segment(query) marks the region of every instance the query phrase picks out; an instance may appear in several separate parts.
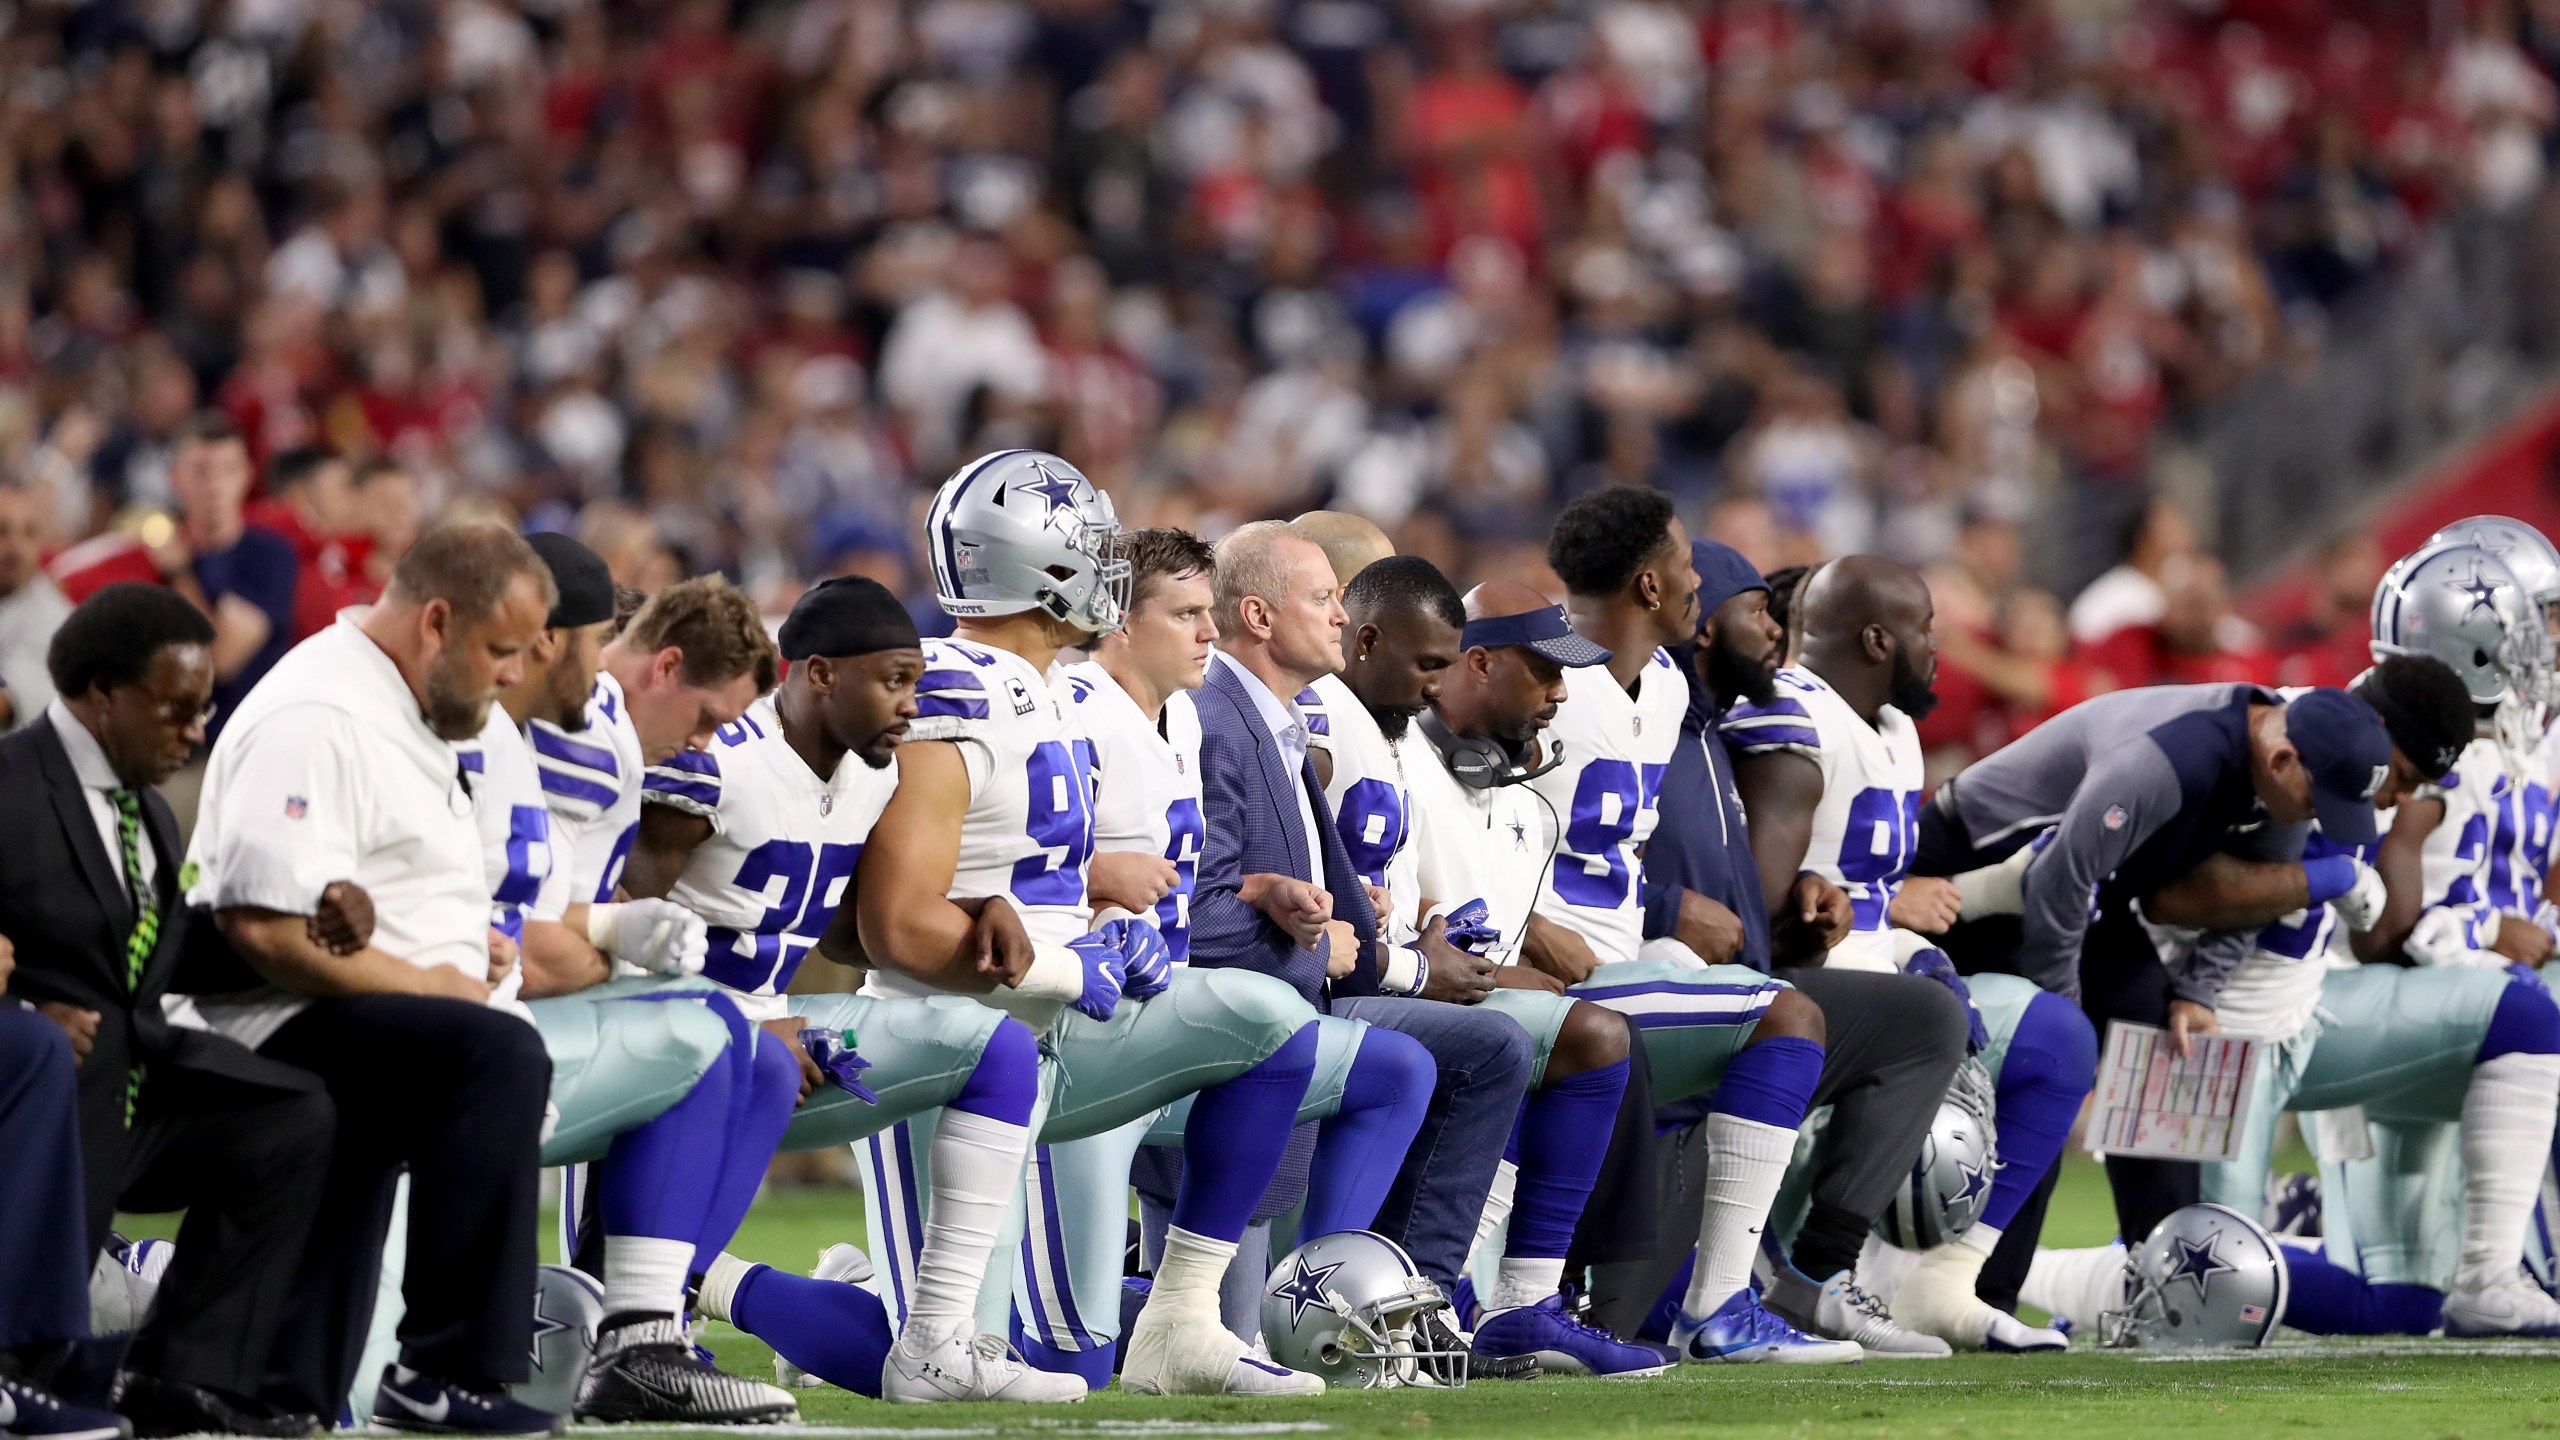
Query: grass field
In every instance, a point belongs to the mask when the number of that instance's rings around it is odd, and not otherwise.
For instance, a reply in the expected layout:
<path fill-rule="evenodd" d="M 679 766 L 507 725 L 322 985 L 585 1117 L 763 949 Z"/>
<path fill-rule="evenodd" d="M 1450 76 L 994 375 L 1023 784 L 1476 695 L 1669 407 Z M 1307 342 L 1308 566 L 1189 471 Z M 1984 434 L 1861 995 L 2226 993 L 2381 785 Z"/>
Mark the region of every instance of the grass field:
<path fill-rule="evenodd" d="M 2079 1351 L 2050 1357 L 1970 1357 L 1789 1372 L 1770 1368 L 1684 1368 L 1647 1382 L 1546 1379 L 1475 1386 L 1461 1392 L 1340 1392 L 1307 1402 L 1159 1401 L 1106 1392 L 1079 1406 L 892 1408 L 834 1389 L 800 1392 L 802 1422 L 760 1434 L 823 1437 L 1099 1437 L 1268 1436 L 1519 1437 L 1530 1440 L 1633 1436 L 1834 1437 L 2079 1440 L 2083 1437 L 2409 1437 L 2418 1440 L 2560 1435 L 2560 1343 L 2401 1341 L 2336 1344 L 2292 1336 L 2267 1351 L 2188 1358 Z M 803 1271 L 827 1243 L 861 1238 L 859 1198 L 847 1190 L 777 1190 L 761 1201 L 733 1247 L 740 1255 Z M 2103 1181 L 2094 1165 L 2075 1155 L 2047 1223 L 2049 1244 L 2099 1244 L 2112 1230 Z M 715 1323 L 704 1337 L 727 1369 L 769 1375 L 769 1352 L 755 1339 Z M 166 1233 L 166 1226 L 137 1217 L 132 1234 Z"/>

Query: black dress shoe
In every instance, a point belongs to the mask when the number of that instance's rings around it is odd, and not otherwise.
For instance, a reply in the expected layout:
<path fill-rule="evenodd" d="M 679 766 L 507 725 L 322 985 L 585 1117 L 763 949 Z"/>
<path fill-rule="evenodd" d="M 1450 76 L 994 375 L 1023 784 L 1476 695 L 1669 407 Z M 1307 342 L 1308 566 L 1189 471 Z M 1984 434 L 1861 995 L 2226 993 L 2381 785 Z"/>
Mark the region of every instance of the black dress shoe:
<path fill-rule="evenodd" d="M 132 1424 L 137 1440 L 205 1433 L 296 1440 L 311 1435 L 318 1425 L 313 1416 L 278 1412 L 260 1402 L 229 1396 L 202 1386 L 128 1373 L 118 1409 Z"/>

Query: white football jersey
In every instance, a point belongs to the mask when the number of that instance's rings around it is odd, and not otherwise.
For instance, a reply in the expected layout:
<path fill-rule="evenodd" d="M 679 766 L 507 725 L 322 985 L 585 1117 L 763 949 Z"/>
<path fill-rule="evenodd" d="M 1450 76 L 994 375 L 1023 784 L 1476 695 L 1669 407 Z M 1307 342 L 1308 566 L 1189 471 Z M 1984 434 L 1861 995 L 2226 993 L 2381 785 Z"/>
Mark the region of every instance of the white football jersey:
<path fill-rule="evenodd" d="M 957 900 L 1003 895 L 1014 906 L 1034 942 L 1063 946 L 1090 928 L 1085 879 L 1094 840 L 1094 749 L 1047 678 L 1014 653 L 956 639 L 940 638 L 923 642 L 926 668 L 918 684 L 918 717 L 909 725 L 908 742 L 955 741 L 967 770 L 970 795 L 950 897 Z M 865 982 L 864 993 L 916 996 L 940 993 L 908 977 L 875 968 Z M 1062 1008 L 1052 1001 L 1016 1001 L 1009 993 L 977 997 L 1024 1015 L 1039 1029 Z"/>
<path fill-rule="evenodd" d="M 1199 765 L 1200 731 L 1197 712 L 1188 693 L 1170 695 L 1157 719 L 1151 721 L 1100 663 L 1089 660 L 1062 671 L 1057 682 L 1077 727 L 1091 741 L 1098 768 L 1094 804 L 1094 849 L 1097 853 L 1137 851 L 1160 856 L 1175 864 L 1176 886 L 1157 903 L 1152 916 L 1176 964 L 1187 962 L 1191 904 L 1205 832 Z"/>
<path fill-rule="evenodd" d="M 1488 953 L 1498 964 L 1516 961 L 1530 914 L 1546 907 L 1541 895 L 1550 867 L 1567 863 L 1556 851 L 1558 833 L 1553 806 L 1530 782 L 1477 790 L 1460 784 L 1430 742 L 1417 734 L 1408 739 L 1411 850 L 1420 893 L 1434 903 L 1451 908 L 1481 898 L 1501 938 Z M 1602 961 L 1618 958 L 1603 952 Z"/>
<path fill-rule="evenodd" d="M 1657 648 L 1631 691 L 1620 687 L 1604 666 L 1567 671 L 1567 695 L 1546 734 L 1551 753 L 1561 746 L 1562 764 L 1533 782 L 1562 822 L 1561 843 L 1537 912 L 1582 934 L 1603 963 L 1636 959 L 1643 940 L 1640 851 L 1657 822 L 1657 805 L 1667 765 L 1678 744 L 1691 692 L 1669 653 Z"/>
<path fill-rule="evenodd" d="M 537 718 L 528 733 L 554 823 L 555 848 L 566 864 L 569 903 L 607 902 L 613 897 L 636 834 L 642 800 L 643 752 L 618 682 L 610 672 L 598 670 L 581 729 L 571 733 Z"/>
<path fill-rule="evenodd" d="M 2488 901 L 2491 847 L 2501 803 L 2512 783 L 2496 740 L 2481 736 L 2464 749 L 2455 770 L 2443 786 L 2424 786 L 2418 796 L 2443 801 L 2444 817 L 2422 844 L 2424 910 L 2452 910 L 2463 916 L 2463 940 L 2474 950 L 2484 950 L 2496 938 L 2496 913 Z M 2489 956 L 2490 963 L 2505 963 L 2501 957 Z"/>
<path fill-rule="evenodd" d="M 1325 796 L 1353 867 L 1367 883 L 1387 889 L 1391 902 L 1383 937 L 1397 945 L 1415 938 L 1423 894 L 1412 836 L 1412 804 L 1404 755 L 1428 750 L 1428 744 L 1411 731 L 1392 743 L 1356 696 L 1338 676 L 1326 676 L 1300 697 L 1299 706 L 1312 732 L 1319 715 L 1327 728 L 1310 742 L 1328 750 L 1333 762 Z"/>
<path fill-rule="evenodd" d="M 2281 1042 L 2293 1039 L 2311 1023 L 2319 1003 L 2322 978 L 2330 968 L 2351 968 L 2357 963 L 2349 947 L 2348 932 L 2331 905 L 2322 904 L 2293 912 L 2262 928 L 2216 1003 L 2216 1014 L 2224 1031 Z M 2349 847 L 2330 840 L 2315 826 L 2303 845 L 2305 862 L 2334 855 L 2356 855 L 2369 864 L 2380 846 Z M 2386 832 L 2393 812 L 2385 809 L 2377 815 Z"/>
<path fill-rule="evenodd" d="M 1852 933 L 1823 962 L 1830 967 L 1890 972 L 1898 968 L 1889 917 L 1890 905 L 1911 863 L 1925 789 L 1921 748 L 1912 721 L 1888 704 L 1872 727 L 1815 672 L 1791 666 L 1776 674 L 1776 695 L 1765 705 L 1744 702 L 1729 710 L 1721 731 L 1730 751 L 1747 754 L 1785 751 L 1810 759 L 1820 768 L 1823 785 L 1801 866 L 1838 884 L 1852 901 Z"/>
<path fill-rule="evenodd" d="M 2555 723 L 2541 738 L 2521 780 L 2511 782 L 2500 797 L 2492 833 L 2487 892 L 2489 905 L 2501 912 L 2532 918 L 2543 904 L 2545 878 L 2555 858 L 2555 790 L 2560 790 L 2560 723 Z"/>
<path fill-rule="evenodd" d="M 841 756 L 832 777 L 818 777 L 784 736 L 775 698 L 768 694 L 717 733 L 706 751 L 682 750 L 645 773 L 645 800 L 709 819 L 713 831 L 694 850 L 668 898 L 701 916 L 708 926 L 709 956 L 703 974 L 742 996 L 769 998 L 769 1004 L 744 1006 L 754 1020 L 782 1015 L 780 997 L 808 952 L 822 937 L 849 892 L 862 850 L 897 785 L 896 763 L 876 770 L 854 755 Z"/>
<path fill-rule="evenodd" d="M 521 944 L 527 919 L 533 917 L 555 870 L 551 841 L 551 818 L 537 765 L 527 740 L 503 706 L 491 705 L 488 722 L 476 739 L 456 746 L 463 772 L 469 777 L 491 895 L 492 926 Z"/>

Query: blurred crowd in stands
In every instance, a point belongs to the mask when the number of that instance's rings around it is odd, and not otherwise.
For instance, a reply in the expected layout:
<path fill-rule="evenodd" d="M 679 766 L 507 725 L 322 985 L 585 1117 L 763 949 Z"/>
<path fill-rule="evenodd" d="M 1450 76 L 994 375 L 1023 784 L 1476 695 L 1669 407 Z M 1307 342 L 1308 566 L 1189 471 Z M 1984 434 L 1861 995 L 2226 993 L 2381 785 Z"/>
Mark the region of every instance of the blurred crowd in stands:
<path fill-rule="evenodd" d="M 1070 455 L 1114 495 L 1124 520 L 1207 530 L 1323 504 L 1366 513 L 1461 580 L 1540 575 L 1548 515 L 1593 486 L 1648 483 L 1767 568 L 1871 549 L 1932 565 L 1950 674 L 1933 741 L 1974 751 L 2097 689 L 2170 677 L 2344 678 L 2377 557 L 2350 540 L 2323 561 L 2336 590 L 2296 634 L 2257 634 L 2234 617 L 2214 553 L 2153 481 L 2161 437 L 2322 342 L 2322 319 L 2451 229 L 2541 204 L 2552 146 L 2560 6 L 2552 0 L 256 0 L 252 0 L 14 0 L 0 25 L 0 677 L 25 694 L 24 632 L 53 612 L 39 562 L 75 595 L 108 579 L 169 577 L 222 625 L 227 694 L 343 603 L 364 599 L 423 522 L 474 512 L 580 533 L 633 585 L 719 568 L 778 610 L 812 577 L 858 569 L 931 604 L 913 548 L 919 502 L 959 457 L 1021 443 Z M 2029 556 L 2046 514 L 2073 516 L 2074 554 Z"/>

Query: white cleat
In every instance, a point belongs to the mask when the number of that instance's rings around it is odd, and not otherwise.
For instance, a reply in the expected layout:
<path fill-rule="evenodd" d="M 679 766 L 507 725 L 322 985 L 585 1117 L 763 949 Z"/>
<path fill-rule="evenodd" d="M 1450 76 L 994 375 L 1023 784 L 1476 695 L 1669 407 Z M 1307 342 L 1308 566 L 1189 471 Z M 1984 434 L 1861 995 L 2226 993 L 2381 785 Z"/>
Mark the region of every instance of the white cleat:
<path fill-rule="evenodd" d="M 851 1243 L 837 1243 L 827 1247 L 809 1274 L 811 1279 L 860 1285 L 867 1285 L 874 1277 L 874 1267 L 863 1250 Z M 777 1352 L 774 1357 L 774 1367 L 777 1383 L 787 1389 L 822 1389 L 826 1382 L 792 1364 Z"/>
<path fill-rule="evenodd" d="M 2442 1313 L 2445 1336 L 2453 1338 L 2522 1337 L 2560 1337 L 2560 1303 L 2519 1276 L 2507 1276 L 2480 1287 L 2458 1286 L 2445 1296 Z"/>
<path fill-rule="evenodd" d="M 2034 1329 L 1979 1299 L 1976 1290 L 1985 1255 L 1959 1243 L 1947 1243 L 1927 1251 L 1897 1289 L 1891 1307 L 1892 1318 L 1907 1329 L 1938 1338 L 1957 1349 L 2005 1353 L 2067 1350 L 2068 1338 L 2059 1331 Z"/>
<path fill-rule="evenodd" d="M 1884 1359 L 1942 1358 L 1952 1355 L 1951 1345 L 1936 1336 L 1920 1333 L 1896 1323 L 1887 1306 L 1857 1284 L 1854 1270 L 1843 1270 L 1821 1286 L 1808 1329 L 1830 1339 L 1856 1342 L 1869 1356 Z"/>
<path fill-rule="evenodd" d="M 1074 1403 L 1086 1399 L 1087 1389 L 1081 1377 L 1046 1372 L 1030 1366 L 998 1336 L 962 1330 L 937 1343 L 911 1334 L 901 1337 L 885 1360 L 882 1377 L 882 1398 L 892 1403 L 917 1404 L 975 1401 L 1027 1403 Z"/>
<path fill-rule="evenodd" d="M 1128 1339 L 1121 1374 L 1121 1388 L 1132 1393 L 1158 1395 L 1310 1396 L 1324 1394 L 1327 1383 L 1319 1376 L 1298 1372 L 1263 1358 L 1221 1325 L 1214 1308 L 1167 1306 L 1152 1302 L 1139 1314 Z"/>

